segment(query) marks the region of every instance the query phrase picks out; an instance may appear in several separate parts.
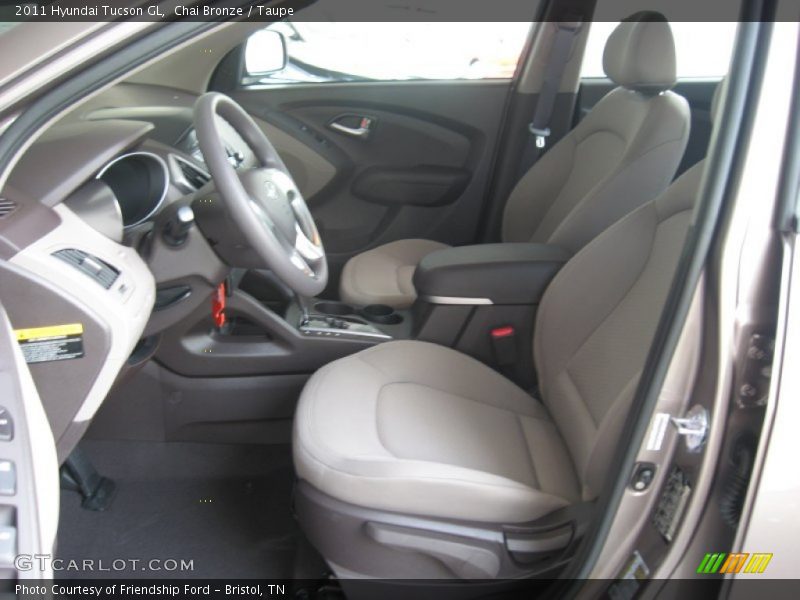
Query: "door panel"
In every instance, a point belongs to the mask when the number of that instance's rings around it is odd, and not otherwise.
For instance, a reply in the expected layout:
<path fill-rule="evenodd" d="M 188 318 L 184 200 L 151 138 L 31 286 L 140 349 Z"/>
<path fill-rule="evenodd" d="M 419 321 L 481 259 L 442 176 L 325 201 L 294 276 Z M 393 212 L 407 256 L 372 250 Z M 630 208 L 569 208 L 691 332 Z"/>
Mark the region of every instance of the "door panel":
<path fill-rule="evenodd" d="M 388 206 L 407 205 L 434 207 L 450 204 L 460 197 L 471 177 L 470 171 L 464 168 L 435 165 L 420 165 L 409 167 L 372 167 L 362 171 L 353 182 L 352 191 L 360 199 Z"/>
<path fill-rule="evenodd" d="M 452 244 L 467 244 L 475 241 L 498 134 L 511 81 L 418 81 L 298 85 L 234 91 L 232 95 L 250 112 L 311 149 L 335 168 L 335 174 L 322 189 L 307 198 L 323 237 L 332 272 L 328 293 L 336 289 L 341 268 L 350 257 L 372 247 L 398 239 L 420 237 Z M 369 119 L 369 134 L 361 136 L 331 126 L 336 123 L 357 131 L 363 117 Z"/>
<path fill-rule="evenodd" d="M 688 100 L 691 110 L 691 130 L 685 153 L 676 173 L 677 177 L 705 156 L 711 134 L 712 126 L 710 111 L 713 96 L 720 79 L 702 79 L 681 79 L 672 90 Z M 608 79 L 602 78 L 585 78 L 581 82 L 576 112 L 576 122 L 583 118 L 603 96 L 617 86 Z"/>

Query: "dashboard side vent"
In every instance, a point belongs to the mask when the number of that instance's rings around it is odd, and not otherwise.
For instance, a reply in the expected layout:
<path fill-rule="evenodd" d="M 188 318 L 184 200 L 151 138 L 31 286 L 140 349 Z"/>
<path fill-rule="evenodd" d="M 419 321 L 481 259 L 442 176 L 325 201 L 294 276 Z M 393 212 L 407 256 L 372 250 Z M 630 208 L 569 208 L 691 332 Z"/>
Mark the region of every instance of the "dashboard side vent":
<path fill-rule="evenodd" d="M 102 260 L 83 251 L 75 249 L 65 249 L 54 252 L 52 255 L 70 264 L 94 280 L 106 289 L 110 289 L 119 276 L 120 272 L 115 268 Z"/>
<path fill-rule="evenodd" d="M 183 159 L 177 158 L 176 162 L 180 170 L 188 185 L 197 190 L 201 188 L 210 181 L 210 176 L 206 173 Z"/>
<path fill-rule="evenodd" d="M 11 214 L 17 207 L 17 203 L 12 200 L 0 197 L 0 219 L 4 218 Z"/>

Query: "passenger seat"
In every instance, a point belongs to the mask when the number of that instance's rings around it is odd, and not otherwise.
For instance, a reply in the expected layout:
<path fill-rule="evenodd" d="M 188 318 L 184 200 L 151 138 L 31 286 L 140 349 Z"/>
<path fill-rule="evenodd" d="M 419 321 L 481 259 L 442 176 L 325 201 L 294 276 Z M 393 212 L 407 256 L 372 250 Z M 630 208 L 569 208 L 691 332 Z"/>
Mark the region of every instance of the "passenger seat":
<path fill-rule="evenodd" d="M 669 91 L 676 83 L 675 48 L 671 28 L 664 18 L 656 13 L 648 12 L 634 15 L 619 25 L 609 38 L 604 50 L 603 65 L 606 75 L 619 86 L 605 96 L 573 130 L 550 149 L 520 180 L 508 198 L 502 223 L 502 241 L 551 243 L 576 252 L 618 219 L 659 195 L 672 181 L 685 149 L 690 131 L 690 108 L 684 97 Z M 449 246 L 435 241 L 420 239 L 404 239 L 383 245 L 353 257 L 345 264 L 340 284 L 340 299 L 355 305 L 387 304 L 399 309 L 410 306 L 417 296 L 412 281 L 417 264 L 425 255 Z"/>

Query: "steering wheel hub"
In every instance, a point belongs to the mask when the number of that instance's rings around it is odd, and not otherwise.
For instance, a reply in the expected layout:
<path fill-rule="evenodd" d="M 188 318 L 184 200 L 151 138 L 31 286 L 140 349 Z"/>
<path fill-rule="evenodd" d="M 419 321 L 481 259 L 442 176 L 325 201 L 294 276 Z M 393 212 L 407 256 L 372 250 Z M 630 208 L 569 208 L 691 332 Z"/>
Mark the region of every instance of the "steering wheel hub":
<path fill-rule="evenodd" d="M 277 169 L 262 169 L 246 170 L 240 177 L 242 184 L 253 203 L 257 205 L 260 210 L 264 211 L 276 229 L 289 240 L 293 241 L 296 217 L 289 200 L 289 193 L 294 187 L 289 177 Z"/>

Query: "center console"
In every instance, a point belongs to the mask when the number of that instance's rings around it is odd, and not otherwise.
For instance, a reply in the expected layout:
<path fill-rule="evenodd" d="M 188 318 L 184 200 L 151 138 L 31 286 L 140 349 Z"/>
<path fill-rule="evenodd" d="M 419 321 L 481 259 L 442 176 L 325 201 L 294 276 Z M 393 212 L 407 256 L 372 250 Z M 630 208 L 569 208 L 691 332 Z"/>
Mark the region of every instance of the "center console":
<path fill-rule="evenodd" d="M 227 324 L 222 330 L 214 326 L 210 306 L 203 302 L 189 317 L 167 331 L 158 346 L 157 359 L 175 373 L 191 377 L 262 375 L 311 372 L 336 359 L 391 340 L 417 339 L 455 348 L 496 368 L 525 387 L 532 384 L 531 341 L 537 305 L 551 279 L 570 256 L 558 247 L 540 244 L 491 244 L 439 250 L 422 259 L 413 279 L 419 295 L 411 309 L 397 310 L 385 305 L 353 306 L 342 302 L 294 296 L 289 290 L 279 291 L 269 272 L 247 271 L 247 275 L 232 282 L 226 308 Z"/>
<path fill-rule="evenodd" d="M 307 336 L 374 340 L 376 342 L 407 338 L 411 336 L 411 320 L 409 311 L 398 311 L 387 305 L 377 304 L 357 308 L 343 302 L 329 301 L 315 301 L 306 307 L 299 326 L 300 331 Z"/>
<path fill-rule="evenodd" d="M 537 304 L 553 276 L 570 257 L 570 253 L 560 247 L 546 244 L 524 243 L 501 243 L 450 248 L 435 252 L 423 258 L 414 275 L 414 284 L 421 300 L 434 304 L 501 305 L 528 305 Z"/>
<path fill-rule="evenodd" d="M 342 302 L 315 300 L 304 302 L 302 315 L 297 316 L 299 331 L 306 337 L 340 340 L 357 340 L 372 344 L 397 339 L 417 339 L 455 348 L 492 366 L 527 388 L 534 384 L 531 345 L 537 307 L 550 281 L 571 256 L 566 250 L 553 245 L 520 243 L 516 244 L 491 244 L 451 248 L 432 253 L 422 260 L 415 272 L 414 284 L 419 296 L 410 310 L 397 310 L 381 304 L 357 307 Z"/>
<path fill-rule="evenodd" d="M 532 340 L 537 307 L 549 283 L 571 256 L 566 250 L 554 245 L 526 243 L 507 243 L 450 248 L 432 253 L 423 259 L 415 272 L 414 284 L 419 296 L 413 307 L 413 338 L 451 347 L 476 358 L 502 372 L 523 387 L 529 388 L 535 385 L 532 350 Z"/>

